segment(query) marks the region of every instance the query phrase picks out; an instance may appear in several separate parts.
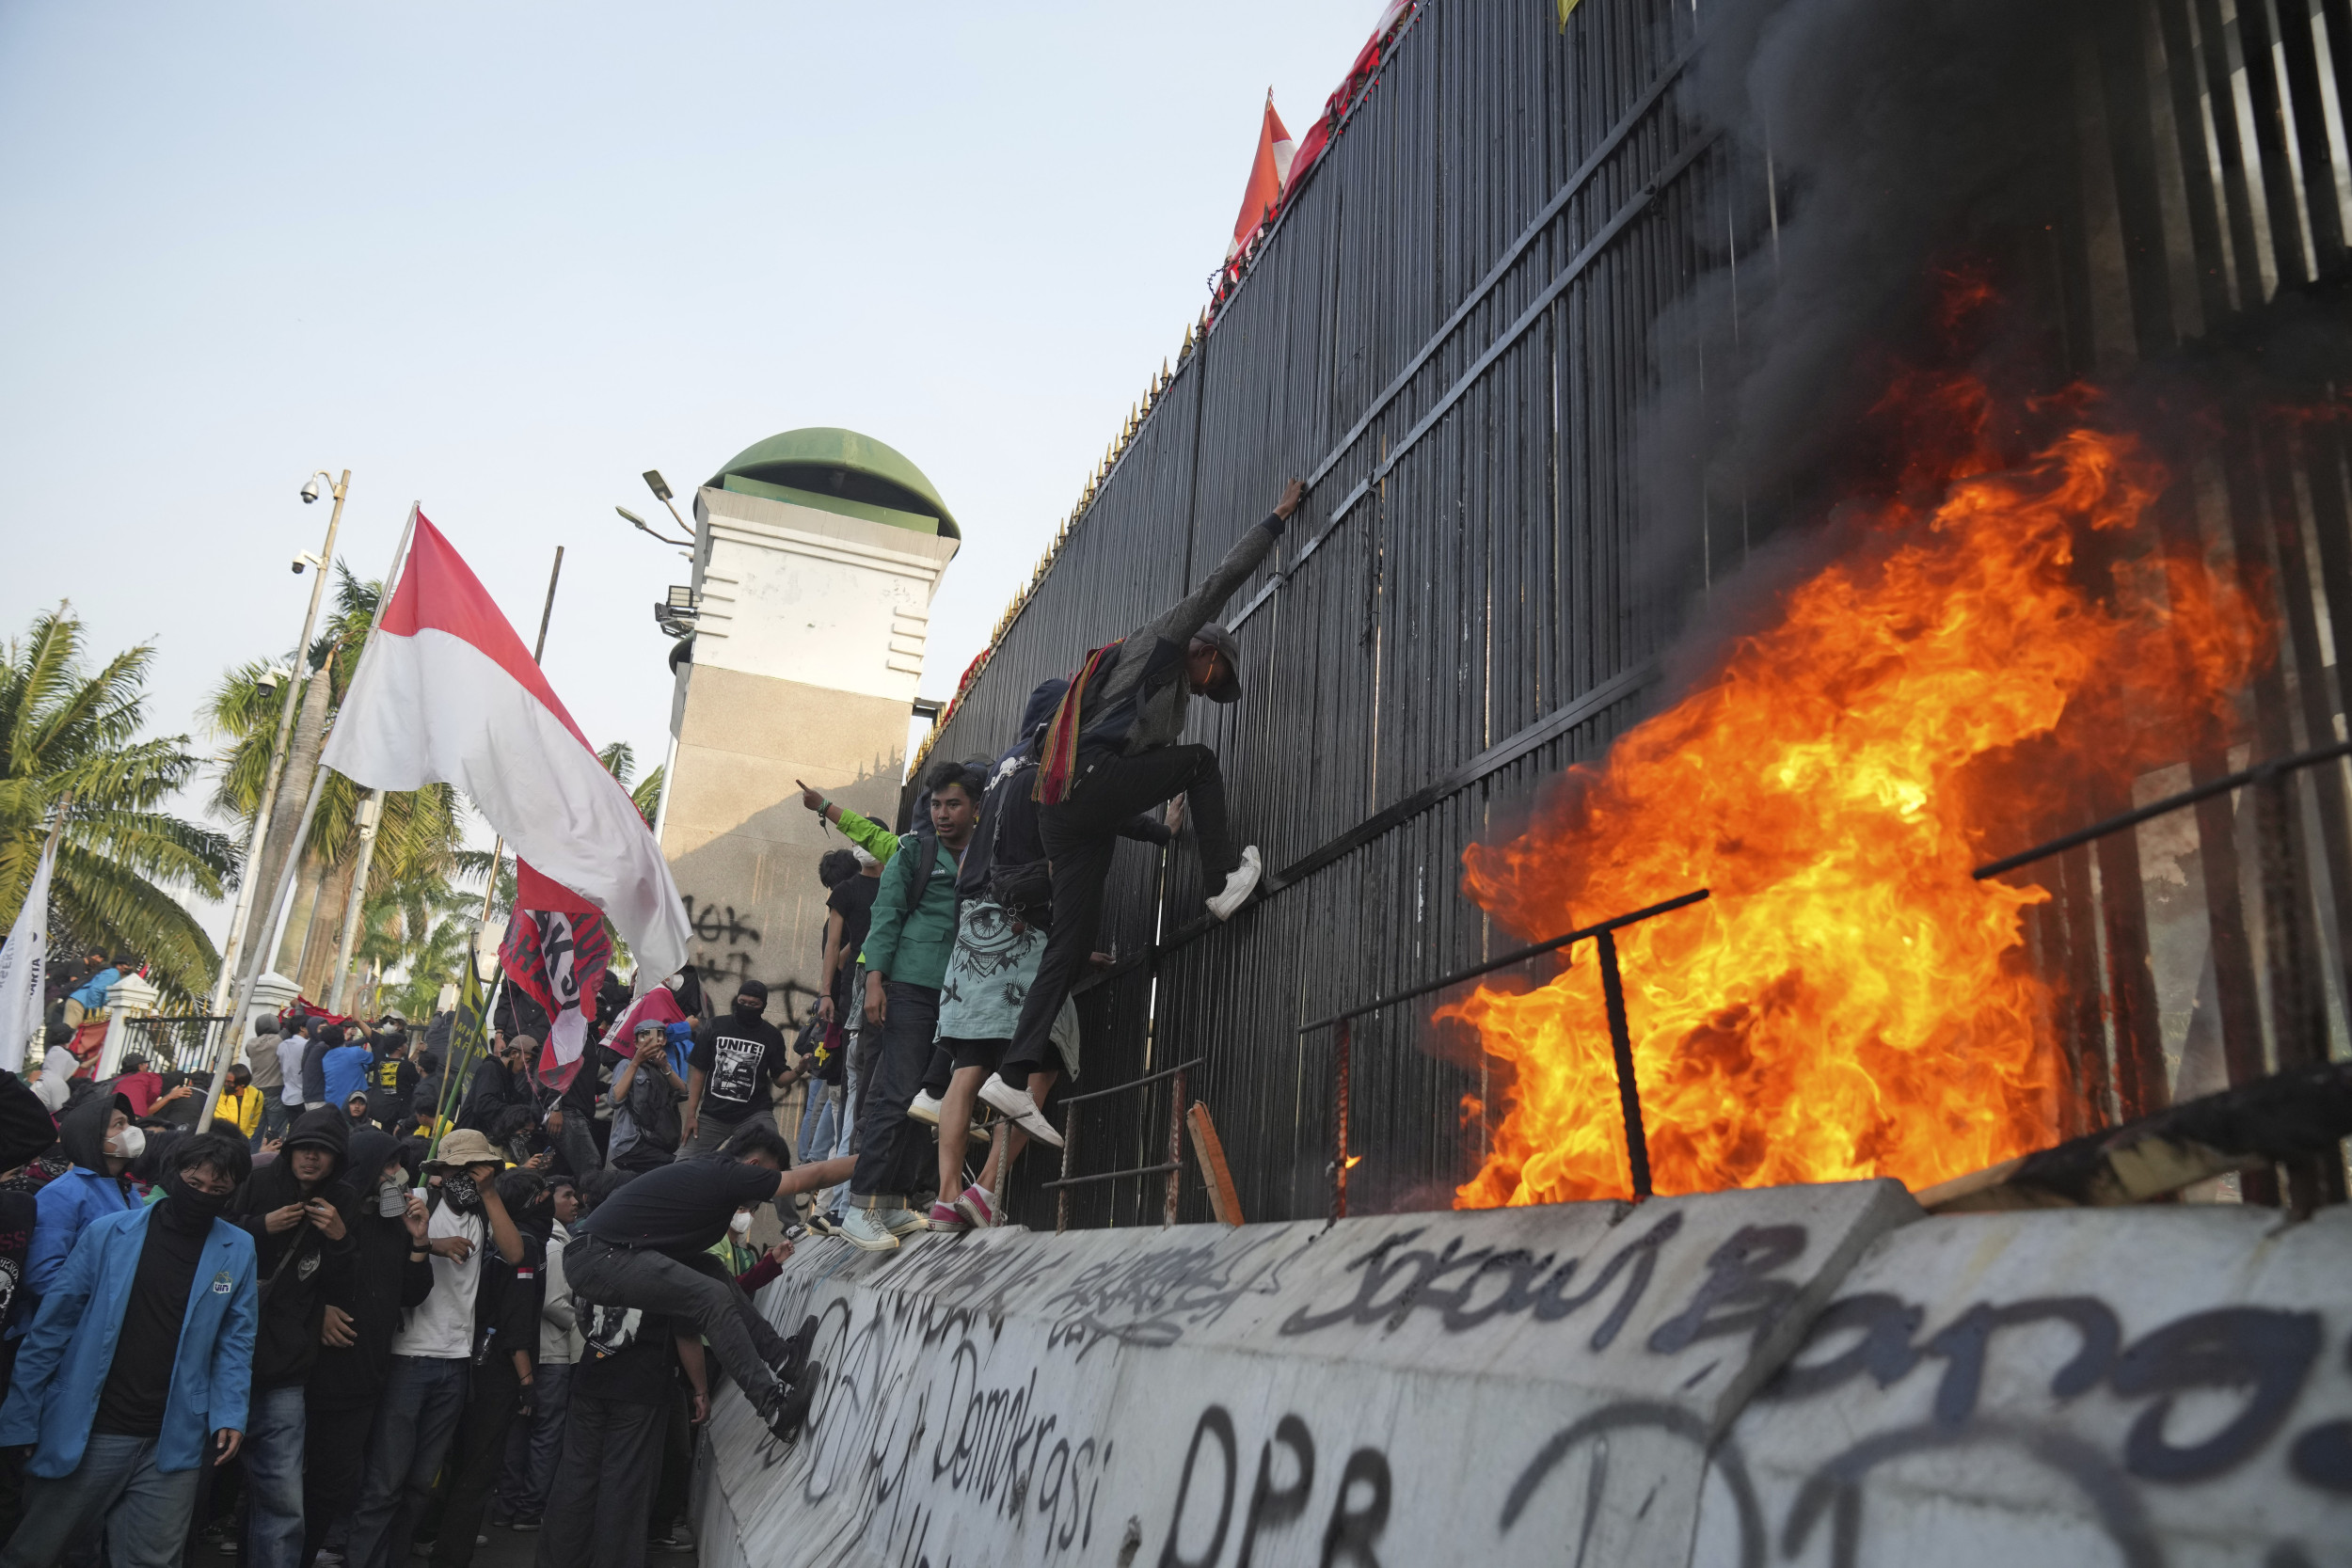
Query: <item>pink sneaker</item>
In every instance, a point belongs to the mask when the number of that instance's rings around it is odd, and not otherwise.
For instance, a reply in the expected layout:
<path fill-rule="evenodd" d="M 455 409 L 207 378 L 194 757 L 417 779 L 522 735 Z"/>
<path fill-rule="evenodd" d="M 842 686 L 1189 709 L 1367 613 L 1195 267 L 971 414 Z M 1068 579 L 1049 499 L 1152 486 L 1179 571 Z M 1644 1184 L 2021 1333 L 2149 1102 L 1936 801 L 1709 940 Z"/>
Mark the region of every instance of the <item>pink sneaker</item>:
<path fill-rule="evenodd" d="M 990 1196 L 976 1184 L 966 1187 L 955 1202 L 954 1209 L 972 1227 L 986 1228 L 994 1227 L 998 1222 Z"/>
<path fill-rule="evenodd" d="M 971 1227 L 970 1224 L 960 1211 L 961 1203 L 955 1206 L 936 1201 L 930 1206 L 928 1218 L 928 1229 L 933 1232 L 961 1232 Z"/>

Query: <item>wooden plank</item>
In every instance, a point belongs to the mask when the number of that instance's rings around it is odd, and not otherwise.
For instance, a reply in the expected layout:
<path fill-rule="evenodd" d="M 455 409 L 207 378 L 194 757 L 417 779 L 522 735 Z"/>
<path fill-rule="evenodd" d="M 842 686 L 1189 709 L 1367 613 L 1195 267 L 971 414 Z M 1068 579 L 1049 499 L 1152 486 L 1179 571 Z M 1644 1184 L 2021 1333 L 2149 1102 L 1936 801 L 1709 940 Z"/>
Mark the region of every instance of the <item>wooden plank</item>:
<path fill-rule="evenodd" d="M 1204 1102 L 1193 1101 L 1185 1116 L 1216 1221 L 1230 1227 L 1238 1227 L 1245 1223 L 1240 1203 L 1211 1114 Z"/>

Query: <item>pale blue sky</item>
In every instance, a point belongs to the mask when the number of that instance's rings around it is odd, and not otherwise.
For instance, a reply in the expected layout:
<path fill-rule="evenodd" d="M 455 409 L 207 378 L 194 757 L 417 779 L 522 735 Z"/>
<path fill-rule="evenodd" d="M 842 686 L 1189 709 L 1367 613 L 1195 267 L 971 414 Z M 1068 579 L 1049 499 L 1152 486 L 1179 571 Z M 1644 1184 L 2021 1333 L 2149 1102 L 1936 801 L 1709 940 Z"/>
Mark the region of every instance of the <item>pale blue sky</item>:
<path fill-rule="evenodd" d="M 1294 134 L 1302 134 L 1375 22 L 1380 0 L 1149 5 L 328 5 L 0 0 L 0 428 L 1 627 L 71 596 L 100 654 L 149 638 L 160 648 L 151 710 L 159 732 L 184 730 L 223 667 L 292 645 L 309 584 L 287 562 L 319 544 L 326 515 L 294 494 L 313 467 L 354 470 L 339 553 L 371 576 L 383 572 L 408 501 L 418 498 L 530 637 L 555 545 L 569 547 L 546 659 L 553 684 L 594 740 L 629 739 L 646 768 L 661 759 L 670 683 L 649 606 L 685 563 L 615 517 L 615 503 L 662 518 L 637 475 L 659 467 L 682 495 L 753 440 L 797 425 L 847 424 L 898 446 L 928 473 L 960 517 L 966 542 L 937 599 L 924 692 L 945 695 L 1036 558 L 1150 374 L 1174 354 L 1229 239 L 1269 84 Z"/>

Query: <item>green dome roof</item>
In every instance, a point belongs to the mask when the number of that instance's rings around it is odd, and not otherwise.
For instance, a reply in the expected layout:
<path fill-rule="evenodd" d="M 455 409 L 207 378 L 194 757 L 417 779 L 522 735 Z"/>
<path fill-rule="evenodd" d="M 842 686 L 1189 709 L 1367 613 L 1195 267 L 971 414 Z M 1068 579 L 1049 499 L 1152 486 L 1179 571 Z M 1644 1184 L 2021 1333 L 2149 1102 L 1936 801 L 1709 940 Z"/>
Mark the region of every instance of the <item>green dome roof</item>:
<path fill-rule="evenodd" d="M 936 518 L 940 534 L 960 540 L 961 533 L 950 513 L 927 477 L 905 456 L 879 440 L 844 428 L 811 427 L 775 435 L 745 450 L 728 462 L 707 483 L 723 488 L 728 478 L 752 481 Z"/>

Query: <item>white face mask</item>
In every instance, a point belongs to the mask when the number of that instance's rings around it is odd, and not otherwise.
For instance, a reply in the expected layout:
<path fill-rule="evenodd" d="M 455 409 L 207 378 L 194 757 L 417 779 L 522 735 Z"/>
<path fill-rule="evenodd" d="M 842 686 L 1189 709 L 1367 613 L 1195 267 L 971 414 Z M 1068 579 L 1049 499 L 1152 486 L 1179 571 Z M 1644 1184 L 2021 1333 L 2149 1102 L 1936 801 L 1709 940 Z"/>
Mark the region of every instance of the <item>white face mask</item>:
<path fill-rule="evenodd" d="M 116 1133 L 106 1146 L 107 1152 L 120 1158 L 136 1159 L 144 1150 L 146 1144 L 143 1129 L 134 1124 Z"/>
<path fill-rule="evenodd" d="M 747 1236 L 752 1223 L 751 1213 L 744 1212 L 738 1212 L 730 1220 L 730 1230 L 739 1237 Z"/>

